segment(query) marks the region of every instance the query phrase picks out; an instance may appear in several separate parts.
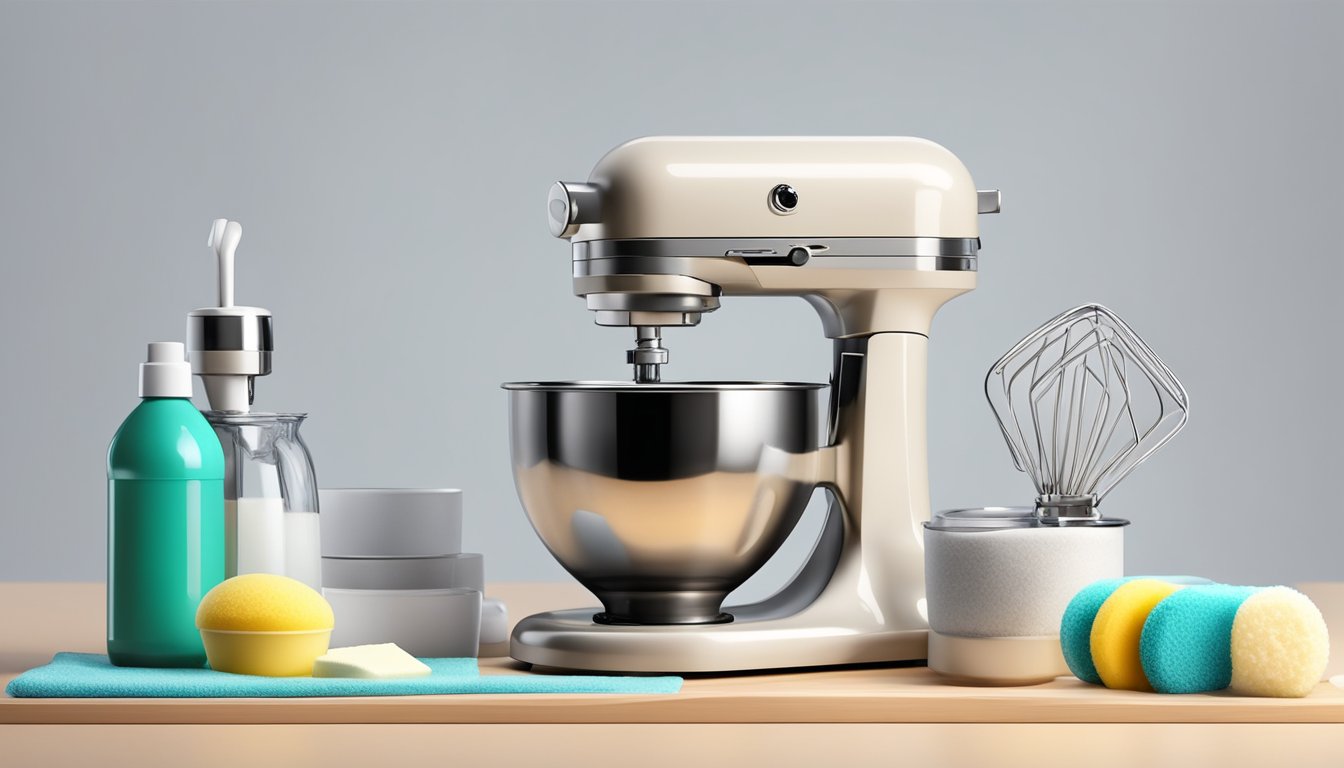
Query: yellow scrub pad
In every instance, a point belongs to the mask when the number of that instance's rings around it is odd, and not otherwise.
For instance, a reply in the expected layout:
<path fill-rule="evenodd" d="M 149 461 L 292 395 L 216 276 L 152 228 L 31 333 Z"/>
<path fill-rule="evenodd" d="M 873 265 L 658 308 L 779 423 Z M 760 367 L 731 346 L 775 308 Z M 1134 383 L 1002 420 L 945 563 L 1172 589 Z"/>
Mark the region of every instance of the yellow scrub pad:
<path fill-rule="evenodd" d="M 241 631 L 294 631 L 331 630 L 334 625 L 334 612 L 321 594 L 299 581 L 279 575 L 263 574 L 246 574 L 231 578 L 211 589 L 202 600 L 198 609 L 196 621 L 198 629 Z"/>
<path fill-rule="evenodd" d="M 1181 586 L 1152 579 L 1134 579 L 1117 587 L 1098 610 L 1091 629 L 1090 644 L 1094 664 L 1103 684 L 1110 688 L 1143 691 L 1152 690 L 1143 670 L 1140 651 L 1140 642 L 1144 624 L 1153 608 L 1166 597 L 1179 590 Z"/>
<path fill-rule="evenodd" d="M 1288 587 L 1273 587 L 1260 591 L 1245 600 L 1238 610 L 1232 626 L 1231 646 L 1232 666 L 1231 690 L 1242 695 L 1277 697 L 1303 697 L 1309 694 L 1321 679 L 1328 661 L 1329 643 L 1327 628 L 1321 613 L 1308 597 Z"/>

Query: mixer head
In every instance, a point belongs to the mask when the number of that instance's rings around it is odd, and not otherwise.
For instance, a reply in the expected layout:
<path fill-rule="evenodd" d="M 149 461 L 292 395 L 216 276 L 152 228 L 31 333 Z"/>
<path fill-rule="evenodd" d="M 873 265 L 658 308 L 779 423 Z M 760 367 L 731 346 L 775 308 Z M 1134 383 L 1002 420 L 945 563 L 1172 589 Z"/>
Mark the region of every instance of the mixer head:
<path fill-rule="evenodd" d="M 842 338 L 884 331 L 927 333 L 932 314 L 943 301 L 972 288 L 979 245 L 977 214 L 998 212 L 998 191 L 977 192 L 967 170 L 953 154 L 931 141 L 901 137 L 657 137 L 634 140 L 615 149 L 599 162 L 587 182 L 557 182 L 550 191 L 548 211 L 551 234 L 572 242 L 574 291 L 585 299 L 598 325 L 635 327 L 637 345 L 626 354 L 638 381 L 658 381 L 669 354 L 661 345 L 661 326 L 695 326 L 728 295 L 800 296 L 820 312 L 827 336 Z M 929 300 L 896 309 L 874 297 L 878 292 L 923 292 Z"/>
<path fill-rule="evenodd" d="M 985 381 L 985 392 L 1018 469 L 1030 475 L 1037 489 L 1037 516 L 1051 522 L 1099 518 L 1096 508 L 1108 492 L 1184 427 L 1188 416 L 1188 395 L 1173 373 L 1125 322 L 1102 305 L 1089 304 L 1064 312 L 1027 336 L 991 366 Z"/>

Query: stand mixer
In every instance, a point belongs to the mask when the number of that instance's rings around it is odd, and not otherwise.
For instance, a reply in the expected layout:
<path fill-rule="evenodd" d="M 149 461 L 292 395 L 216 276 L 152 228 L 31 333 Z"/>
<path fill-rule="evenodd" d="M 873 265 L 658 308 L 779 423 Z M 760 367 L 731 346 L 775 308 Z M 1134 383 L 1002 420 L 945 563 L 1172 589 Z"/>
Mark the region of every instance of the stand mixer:
<path fill-rule="evenodd" d="M 898 137 L 660 137 L 635 140 L 613 150 L 598 163 L 587 183 L 557 182 L 547 201 L 551 232 L 572 242 L 573 285 L 600 325 L 633 327 L 637 344 L 627 353 L 634 381 L 509 383 L 513 464 L 518 492 L 531 522 L 552 554 L 603 602 L 603 607 L 542 613 L 519 621 L 510 643 L 513 658 L 536 665 L 571 669 L 636 672 L 704 672 L 924 659 L 927 634 L 921 524 L 929 518 L 926 442 L 926 355 L 930 323 L 939 306 L 975 287 L 979 214 L 999 211 L 998 191 L 977 191 L 967 170 L 951 152 L 927 140 Z M 819 313 L 825 335 L 835 340 L 829 411 L 823 432 L 817 383 L 663 383 L 662 326 L 693 326 L 729 296 L 801 296 Z M 822 532 L 803 566 L 782 590 L 757 604 L 720 608 L 724 598 L 762 565 L 790 533 L 816 486 L 831 496 Z"/>

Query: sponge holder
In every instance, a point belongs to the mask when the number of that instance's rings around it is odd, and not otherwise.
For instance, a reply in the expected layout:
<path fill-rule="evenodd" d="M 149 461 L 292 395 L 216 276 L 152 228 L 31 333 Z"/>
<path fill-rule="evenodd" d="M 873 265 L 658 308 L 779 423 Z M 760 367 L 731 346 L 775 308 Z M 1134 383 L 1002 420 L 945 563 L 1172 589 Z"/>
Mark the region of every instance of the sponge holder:
<path fill-rule="evenodd" d="M 1115 517 L 1060 524 L 1040 519 L 1033 507 L 991 507 L 942 511 L 925 524 L 925 569 L 929 631 L 928 662 L 930 668 L 956 681 L 976 685 L 1026 685 L 1046 682 L 1070 672 L 1059 647 L 1059 621 L 1070 599 L 1082 587 L 1098 579 L 1119 577 L 1123 572 L 1123 529 L 1129 522 Z"/>
<path fill-rule="evenodd" d="M 1123 576 L 1123 530 L 1129 521 L 1102 517 L 1097 508 L 1105 495 L 1186 425 L 1189 405 L 1187 394 L 1173 373 L 1126 323 L 1101 304 L 1085 304 L 1058 315 L 1022 339 L 992 365 L 985 378 L 985 393 L 1017 469 L 1030 475 L 1037 491 L 1036 506 L 965 509 L 941 512 L 925 525 L 926 609 L 930 627 L 928 661 L 933 670 L 972 684 L 1015 685 L 1045 682 L 1069 673 L 1059 642 L 1060 622 L 1072 596 L 1090 582 Z"/>

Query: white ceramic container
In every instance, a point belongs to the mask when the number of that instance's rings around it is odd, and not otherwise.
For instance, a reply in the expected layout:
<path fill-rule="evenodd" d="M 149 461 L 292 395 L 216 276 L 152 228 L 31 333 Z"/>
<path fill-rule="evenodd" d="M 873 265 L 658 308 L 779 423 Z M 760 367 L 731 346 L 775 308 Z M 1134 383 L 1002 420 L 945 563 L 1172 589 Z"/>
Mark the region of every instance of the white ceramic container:
<path fill-rule="evenodd" d="M 1059 631 L 1064 610 L 1077 591 L 1096 580 L 1123 576 L 1123 534 L 1127 521 L 1110 518 L 1063 526 L 1043 524 L 1029 508 L 983 508 L 940 512 L 925 527 L 926 610 L 930 626 L 928 660 L 930 669 L 964 683 L 984 685 L 1025 685 L 1042 683 L 1070 673 L 1060 648 Z"/>

